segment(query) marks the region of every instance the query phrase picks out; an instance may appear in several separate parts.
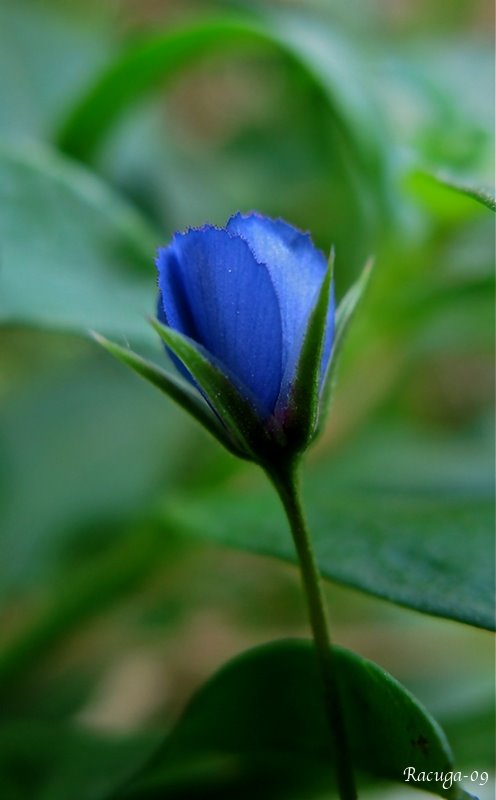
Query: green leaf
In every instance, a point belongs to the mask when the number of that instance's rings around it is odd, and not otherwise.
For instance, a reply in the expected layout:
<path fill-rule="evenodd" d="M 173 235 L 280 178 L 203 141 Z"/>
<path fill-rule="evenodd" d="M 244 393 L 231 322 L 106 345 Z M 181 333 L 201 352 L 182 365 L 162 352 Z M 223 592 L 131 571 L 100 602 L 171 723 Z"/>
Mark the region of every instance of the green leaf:
<path fill-rule="evenodd" d="M 0 147 L 0 238 L 2 242 L 2 269 L 0 273 L 0 323 L 25 324 L 80 333 L 92 328 L 107 334 L 127 337 L 147 342 L 153 341 L 144 317 L 154 309 L 156 289 L 152 257 L 159 239 L 137 213 L 94 176 L 48 149 L 35 144 L 28 144 L 20 148 Z"/>
<path fill-rule="evenodd" d="M 91 160 L 101 147 L 110 131 L 130 108 L 157 89 L 162 89 L 180 72 L 207 55 L 241 50 L 278 54 L 286 64 L 291 79 L 306 86 L 311 99 L 318 96 L 318 104 L 322 111 L 318 125 L 324 116 L 333 136 L 326 136 L 326 171 L 333 164 L 331 171 L 334 176 L 339 173 L 346 186 L 356 222 L 363 231 L 370 231 L 370 223 L 392 218 L 394 213 L 387 176 L 389 156 L 367 78 L 367 69 L 360 56 L 360 48 L 354 49 L 337 31 L 323 25 L 320 16 L 289 9 L 259 8 L 256 14 L 228 15 L 198 21 L 177 30 L 169 30 L 127 48 L 87 90 L 71 110 L 59 129 L 56 141 L 63 151 L 83 160 Z M 346 240 L 339 240 L 341 252 Z"/>
<path fill-rule="evenodd" d="M 384 152 L 376 129 L 367 91 L 363 86 L 363 73 L 343 41 L 328 31 L 323 36 L 320 21 L 297 13 L 271 11 L 251 16 L 224 16 L 197 22 L 181 29 L 165 32 L 127 49 L 88 90 L 63 123 L 58 135 L 58 144 L 63 150 L 83 160 L 91 157 L 119 116 L 142 97 L 206 54 L 224 48 L 239 50 L 241 45 L 269 46 L 290 57 L 324 95 L 337 120 L 339 129 L 346 129 L 349 145 L 355 152 L 359 160 L 379 171 Z"/>
<path fill-rule="evenodd" d="M 496 211 L 496 199 L 495 195 L 487 190 L 459 180 L 451 177 L 442 173 L 429 176 L 434 180 L 445 187 L 470 198 L 483 205 L 492 211 Z"/>
<path fill-rule="evenodd" d="M 244 41 L 262 42 L 266 37 L 258 24 L 241 19 L 221 17 L 191 24 L 183 29 L 161 33 L 127 49 L 97 80 L 74 107 L 62 126 L 56 138 L 61 149 L 82 160 L 89 160 L 110 128 L 126 109 L 166 79 L 175 75 L 180 69 L 197 60 L 210 50 L 225 46 L 237 48 Z"/>
<path fill-rule="evenodd" d="M 314 773 L 310 786 L 318 775 L 323 788 L 333 784 L 333 760 L 326 719 L 319 689 L 319 676 L 312 642 L 289 640 L 262 646 L 244 653 L 227 664 L 195 695 L 154 760 L 155 767 L 145 772 L 124 797 L 147 798 L 147 785 L 157 789 L 161 780 L 170 780 L 170 770 L 185 757 L 235 758 L 234 768 L 252 763 L 268 762 L 267 773 L 277 785 L 276 777 L 284 785 L 287 764 L 292 765 L 294 776 L 312 764 Z M 452 754 L 441 729 L 412 695 L 377 665 L 347 650 L 336 648 L 336 661 L 339 670 L 344 710 L 349 735 L 352 758 L 356 769 L 381 780 L 394 781 L 405 786 L 404 771 L 406 766 L 414 767 L 416 773 L 433 771 L 446 772 L 453 768 Z M 450 791 L 433 781 L 420 784 L 409 783 L 409 787 L 426 789 L 443 797 L 462 798 L 468 796 L 455 785 Z"/>
<path fill-rule="evenodd" d="M 1 473 L 0 534 L 2 557 L 0 568 L 0 594 L 26 592 L 53 580 L 63 555 L 88 546 L 91 538 L 82 534 L 93 526 L 99 531 L 92 547 L 103 548 L 112 544 L 115 524 L 125 527 L 155 504 L 161 492 L 167 492 L 178 482 L 191 447 L 197 447 L 197 434 L 201 437 L 203 448 L 209 444 L 180 411 L 142 381 L 134 380 L 125 370 L 88 342 L 80 341 L 84 356 L 76 357 L 73 340 L 67 339 L 64 344 L 67 355 L 57 367 L 45 365 L 27 381 L 25 386 L 3 399 L 0 417 L 0 436 L 4 469 Z M 24 332 L 27 347 L 40 348 L 40 334 Z M 43 337 L 41 347 L 48 348 L 47 337 Z"/>
<path fill-rule="evenodd" d="M 310 317 L 304 339 L 296 371 L 290 398 L 291 419 L 284 424 L 290 426 L 289 437 L 297 437 L 297 443 L 301 442 L 302 446 L 307 445 L 316 426 L 319 408 L 319 392 L 323 349 L 327 324 L 330 294 L 333 276 L 334 253 L 332 252 L 329 259 L 328 268 L 314 308 Z"/>
<path fill-rule="evenodd" d="M 272 753 L 246 757 L 188 752 L 176 756 L 172 765 L 168 760 L 162 767 L 144 769 L 141 777 L 124 786 L 112 796 L 111 800 L 196 800 L 251 800 L 254 796 L 259 800 L 325 800 L 330 796 L 322 791 L 330 784 L 328 771 L 313 762 L 296 761 L 278 753 Z"/>
<path fill-rule="evenodd" d="M 201 388 L 229 431 L 235 442 L 238 442 L 245 456 L 257 460 L 258 443 L 262 443 L 264 434 L 262 424 L 251 403 L 241 396 L 230 379 L 204 355 L 197 344 L 179 332 L 161 324 L 156 320 L 152 320 L 152 326 L 171 350 L 181 361 Z"/>
<path fill-rule="evenodd" d="M 23 720 L 2 723 L 0 727 L 0 784 L 2 788 L 2 800 L 22 800 L 28 796 L 31 800 L 93 800 L 104 800 L 135 771 L 139 769 L 157 745 L 157 735 L 134 737 L 96 735 L 67 724 Z"/>
<path fill-rule="evenodd" d="M 43 599 L 18 631 L 4 643 L 0 652 L 0 703 L 4 712 L 24 710 L 27 704 L 32 715 L 39 713 L 36 701 L 43 706 L 46 696 L 46 687 L 56 695 L 61 693 L 60 678 L 46 670 L 41 692 L 31 694 L 25 689 L 47 664 L 53 663 L 54 655 L 94 619 L 136 594 L 155 574 L 160 573 L 165 562 L 171 563 L 175 546 L 158 526 L 126 523 L 115 527 L 113 543 L 106 541 L 107 549 L 102 553 L 86 555 L 80 546 L 76 563 L 57 564 L 61 573 L 56 580 L 52 577 L 49 590 L 44 586 Z M 82 538 L 86 533 L 86 546 L 91 548 L 91 537 L 96 534 L 89 526 L 81 531 Z M 79 707 L 86 697 L 86 679 L 80 678 L 83 688 L 83 698 L 79 697 Z M 55 696 L 48 701 L 49 707 L 55 705 L 60 699 Z M 109 523 L 105 519 L 105 535 L 109 538 Z M 100 517 L 99 538 L 103 537 Z M 67 548 L 70 535 L 65 531 Z M 37 591 L 43 583 L 38 580 Z M 9 606 L 4 602 L 6 613 Z"/>
<path fill-rule="evenodd" d="M 0 106 L 0 137 L 15 143 L 21 137 L 31 136 L 44 139 L 51 135 L 55 119 L 62 118 L 73 99 L 90 80 L 94 80 L 104 64 L 115 53 L 116 27 L 112 22 L 109 8 L 103 4 L 81 7 L 70 4 L 58 7 L 50 3 L 39 4 L 18 0 L 3 0 L 0 4 L 0 95 L 2 99 Z"/>
<path fill-rule="evenodd" d="M 308 470 L 304 499 L 320 569 L 325 577 L 419 611 L 468 623 L 478 627 L 494 629 L 493 531 L 494 525 L 491 454 L 487 457 L 479 439 L 454 441 L 380 429 L 365 434 L 337 459 L 321 463 Z M 283 513 L 272 491 L 253 475 L 247 503 L 249 476 L 240 491 L 238 484 L 228 485 L 215 498 L 204 496 L 170 499 L 163 509 L 164 518 L 186 534 L 294 562 L 296 557 Z"/>
<path fill-rule="evenodd" d="M 205 428 L 225 447 L 235 455 L 243 456 L 243 451 L 236 447 L 235 443 L 229 436 L 227 431 L 199 394 L 186 383 L 128 349 L 121 347 L 96 333 L 92 333 L 97 342 L 116 358 L 155 386 L 179 405 L 192 416 Z"/>

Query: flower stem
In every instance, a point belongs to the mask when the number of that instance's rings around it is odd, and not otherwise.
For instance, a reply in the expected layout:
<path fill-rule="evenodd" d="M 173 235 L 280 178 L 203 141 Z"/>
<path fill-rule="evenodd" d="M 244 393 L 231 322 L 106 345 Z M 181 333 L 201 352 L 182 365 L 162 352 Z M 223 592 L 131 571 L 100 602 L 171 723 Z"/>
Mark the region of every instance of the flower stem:
<path fill-rule="evenodd" d="M 290 526 L 298 556 L 303 584 L 308 606 L 310 620 L 322 682 L 324 698 L 331 737 L 332 747 L 336 762 L 336 775 L 340 800 L 356 800 L 357 796 L 340 693 L 336 662 L 332 647 L 329 629 L 329 620 L 320 577 L 310 535 L 303 512 L 301 503 L 296 469 L 292 466 L 285 469 L 274 469 L 267 473 L 276 489 L 284 507 Z"/>

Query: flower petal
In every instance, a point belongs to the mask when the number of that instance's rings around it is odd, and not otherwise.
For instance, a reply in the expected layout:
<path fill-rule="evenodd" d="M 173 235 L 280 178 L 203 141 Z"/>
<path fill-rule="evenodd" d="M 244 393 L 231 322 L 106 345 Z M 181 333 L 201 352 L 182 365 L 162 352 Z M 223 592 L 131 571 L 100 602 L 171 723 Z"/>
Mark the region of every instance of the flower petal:
<path fill-rule="evenodd" d="M 267 415 L 272 414 L 280 389 L 282 374 L 282 327 L 278 299 L 267 268 L 256 260 L 250 248 L 243 239 L 211 226 L 175 235 L 170 246 L 159 250 L 157 263 L 163 312 L 159 317 L 172 327 L 202 345 L 215 360 L 225 367 L 237 383 L 240 391 L 247 388 L 260 413 Z"/>
<path fill-rule="evenodd" d="M 294 375 L 308 320 L 315 305 L 327 268 L 327 262 L 323 253 L 314 246 L 309 234 L 303 233 L 282 220 L 273 220 L 254 213 L 243 215 L 239 213 L 228 220 L 227 230 L 240 236 L 248 243 L 256 259 L 266 264 L 276 290 L 281 311 L 283 343 L 283 379 L 279 404 L 287 397 Z M 328 325 L 322 360 L 322 373 L 324 373 L 330 354 L 333 335 L 334 305 L 334 294 L 331 290 L 328 318 Z"/>

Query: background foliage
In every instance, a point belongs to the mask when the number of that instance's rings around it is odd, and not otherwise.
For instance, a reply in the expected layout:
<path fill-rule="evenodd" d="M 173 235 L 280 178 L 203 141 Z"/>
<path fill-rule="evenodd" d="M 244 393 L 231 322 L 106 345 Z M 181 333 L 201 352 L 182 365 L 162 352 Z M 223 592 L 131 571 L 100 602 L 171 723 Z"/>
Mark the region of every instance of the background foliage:
<path fill-rule="evenodd" d="M 84 2 L 2 0 L 0 7 L 0 322 L 0 444 L 1 595 L 0 720 L 2 797 L 48 800 L 107 798 L 146 760 L 195 689 L 227 659 L 254 644 L 308 632 L 296 572 L 283 562 L 295 560 L 281 512 L 257 470 L 234 461 L 169 402 L 98 350 L 85 333 L 92 327 L 163 362 L 162 352 L 144 319 L 155 307 L 154 249 L 178 229 L 208 221 L 220 224 L 234 211 L 254 208 L 310 230 L 321 248 L 336 247 L 337 295 L 341 297 L 372 252 L 376 263 L 371 286 L 345 346 L 329 423 L 308 462 L 306 494 L 322 572 L 339 583 L 405 606 L 402 610 L 345 588 L 329 587 L 338 641 L 389 670 L 429 708 L 447 732 L 461 770 L 491 770 L 493 728 L 490 636 L 481 629 L 494 627 L 492 385 L 493 216 L 483 202 L 446 184 L 485 189 L 492 178 L 491 10 L 488 3 L 368 2 Z M 201 798 L 235 790 L 215 783 L 228 769 L 188 762 L 166 777 L 171 793 L 192 798 L 195 774 Z M 413 789 L 368 788 L 371 796 L 411 797 Z M 246 788 L 266 766 L 250 764 L 241 781 Z M 309 784 L 290 778 L 297 797 L 309 797 Z M 325 797 L 325 782 L 315 779 L 312 796 Z"/>

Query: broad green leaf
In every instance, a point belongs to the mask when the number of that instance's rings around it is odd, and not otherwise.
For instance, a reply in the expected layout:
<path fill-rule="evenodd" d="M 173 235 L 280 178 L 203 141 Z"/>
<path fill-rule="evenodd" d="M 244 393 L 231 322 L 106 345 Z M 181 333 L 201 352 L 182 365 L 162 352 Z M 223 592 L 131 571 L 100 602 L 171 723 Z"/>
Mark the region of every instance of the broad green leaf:
<path fill-rule="evenodd" d="M 157 788 L 162 780 L 170 780 L 170 771 L 182 758 L 194 756 L 236 758 L 234 768 L 264 760 L 273 762 L 267 771 L 277 785 L 277 776 L 284 785 L 286 766 L 292 763 L 296 775 L 311 763 L 321 780 L 327 768 L 327 787 L 333 784 L 333 757 L 320 691 L 319 675 L 312 642 L 289 640 L 265 645 L 243 653 L 225 666 L 195 695 L 154 760 L 154 768 L 145 771 L 124 797 L 155 797 L 159 794 L 147 794 L 147 785 Z M 446 772 L 453 768 L 452 754 L 441 729 L 412 695 L 378 666 L 347 650 L 336 648 L 336 662 L 339 669 L 344 711 L 350 738 L 350 748 L 355 768 L 361 773 L 404 785 L 405 765 L 414 767 L 417 774 L 422 771 Z M 410 788 L 422 788 L 453 799 L 467 797 L 457 784 L 449 791 L 434 781 Z"/>
<path fill-rule="evenodd" d="M 0 323 L 25 324 L 80 333 L 92 327 L 103 333 L 152 341 L 145 318 L 153 310 L 155 287 L 153 257 L 158 238 L 137 213 L 94 176 L 48 149 L 28 143 L 21 148 L 0 147 L 0 238 L 2 242 L 2 268 L 0 274 Z"/>
<path fill-rule="evenodd" d="M 121 787 L 109 800 L 189 800 L 252 800 L 253 796 L 260 800 L 330 800 L 335 798 L 334 790 L 331 795 L 326 791 L 330 784 L 328 768 L 307 759 L 296 760 L 280 753 L 252 754 L 248 758 L 237 755 L 224 755 L 189 752 L 175 757 L 173 764 L 168 761 L 162 767 L 145 768 L 140 777 Z M 162 759 L 158 753 L 152 763 Z"/>
<path fill-rule="evenodd" d="M 95 332 L 93 337 L 112 355 L 158 388 L 190 414 L 222 444 L 230 451 L 237 455 L 243 455 L 242 451 L 238 450 L 225 429 L 200 395 L 184 382 L 173 375 L 166 372 L 151 362 L 144 359 L 132 351 L 122 347 L 106 339 Z"/>
<path fill-rule="evenodd" d="M 247 456 L 257 458 L 258 443 L 262 444 L 264 434 L 262 424 L 251 403 L 240 395 L 229 376 L 227 376 L 203 354 L 202 349 L 189 338 L 153 319 L 152 326 L 171 350 L 181 361 L 204 392 L 212 406 L 228 428 L 230 434 Z"/>
<path fill-rule="evenodd" d="M 491 456 L 484 457 L 484 449 L 479 440 L 454 442 L 379 429 L 378 433 L 365 435 L 335 460 L 308 468 L 304 499 L 320 568 L 325 577 L 420 611 L 490 629 L 494 628 L 494 515 Z M 229 485 L 214 498 L 201 495 L 167 502 L 163 510 L 164 518 L 184 533 L 290 561 L 297 560 L 286 521 L 272 490 L 253 475 L 251 483 Z"/>

